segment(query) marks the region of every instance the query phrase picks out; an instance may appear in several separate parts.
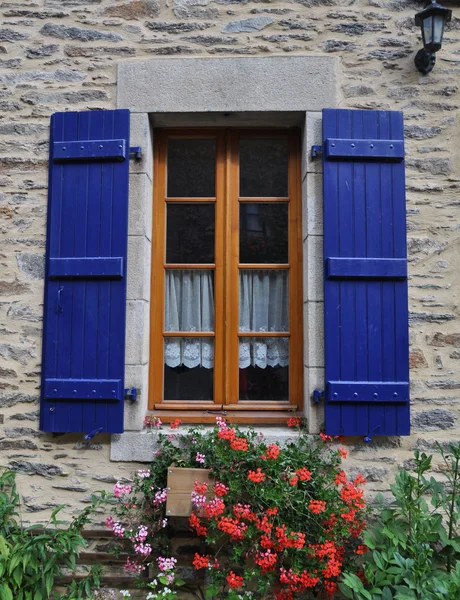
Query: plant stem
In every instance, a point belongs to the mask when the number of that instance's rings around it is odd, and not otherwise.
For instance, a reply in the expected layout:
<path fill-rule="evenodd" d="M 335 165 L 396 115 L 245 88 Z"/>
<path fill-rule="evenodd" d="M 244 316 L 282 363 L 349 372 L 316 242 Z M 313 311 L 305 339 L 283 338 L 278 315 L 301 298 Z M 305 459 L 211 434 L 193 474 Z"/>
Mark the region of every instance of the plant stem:
<path fill-rule="evenodd" d="M 454 473 L 453 474 L 453 481 L 452 494 L 450 506 L 449 511 L 449 524 L 448 539 L 451 540 L 453 536 L 454 514 L 455 507 L 456 503 L 456 497 L 458 480 L 459 470 L 459 459 L 458 454 L 456 457 Z M 451 572 L 452 567 L 451 560 L 451 555 L 449 554 L 447 558 L 447 571 Z"/>

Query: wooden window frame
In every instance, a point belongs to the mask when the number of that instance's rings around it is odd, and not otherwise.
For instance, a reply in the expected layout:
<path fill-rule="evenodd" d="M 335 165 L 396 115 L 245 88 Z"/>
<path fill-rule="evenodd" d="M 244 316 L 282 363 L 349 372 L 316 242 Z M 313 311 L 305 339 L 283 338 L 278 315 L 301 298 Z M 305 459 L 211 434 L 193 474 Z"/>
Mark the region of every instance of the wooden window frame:
<path fill-rule="evenodd" d="M 300 129 L 225 129 L 201 128 L 197 129 L 156 129 L 154 139 L 154 177 L 150 331 L 149 408 L 166 423 L 178 417 L 185 422 L 214 422 L 216 414 L 226 414 L 229 421 L 247 423 L 280 423 L 293 414 L 303 414 L 303 313 L 302 278 L 302 223 L 300 181 Z M 259 332 L 238 332 L 239 319 L 238 312 L 239 269 L 258 269 L 283 268 L 289 270 L 289 332 L 263 333 L 264 337 L 281 336 L 290 338 L 289 378 L 289 401 L 238 401 L 239 390 L 238 363 L 238 337 L 258 337 Z M 215 341 L 214 356 L 214 401 L 189 401 L 163 400 L 164 361 L 157 358 L 164 356 L 164 337 L 213 337 Z M 166 269 L 214 269 L 215 332 L 164 332 L 164 289 Z M 239 206 L 241 202 L 287 202 L 289 233 L 288 241 L 289 264 L 239 264 Z M 211 264 L 168 264 L 165 260 L 166 234 L 166 208 L 168 203 L 214 203 L 216 207 L 215 218 L 215 262 Z M 239 164 L 238 144 L 240 135 L 246 137 L 280 137 L 288 140 L 288 196 L 284 198 L 261 197 L 251 198 L 239 197 Z M 167 140 L 171 138 L 210 138 L 216 138 L 216 181 L 215 198 L 167 198 Z"/>

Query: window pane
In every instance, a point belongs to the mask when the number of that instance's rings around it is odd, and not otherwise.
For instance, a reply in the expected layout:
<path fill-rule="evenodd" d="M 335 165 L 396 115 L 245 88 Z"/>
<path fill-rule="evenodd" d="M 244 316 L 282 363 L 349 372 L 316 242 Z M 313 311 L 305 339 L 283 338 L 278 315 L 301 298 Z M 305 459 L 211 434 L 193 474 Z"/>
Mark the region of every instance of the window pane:
<path fill-rule="evenodd" d="M 240 197 L 288 197 L 288 139 L 252 138 L 241 138 L 240 143 Z"/>
<path fill-rule="evenodd" d="M 215 197 L 216 148 L 216 139 L 168 139 L 167 169 L 167 197 Z"/>
<path fill-rule="evenodd" d="M 262 332 L 281 332 L 289 330 L 289 311 L 288 280 L 289 274 L 287 270 L 261 269 L 262 270 L 242 269 L 239 276 L 239 332 L 249 331 Z"/>
<path fill-rule="evenodd" d="M 247 203 L 240 203 L 240 263 L 288 263 L 288 203 Z"/>
<path fill-rule="evenodd" d="M 289 338 L 272 337 L 260 338 L 245 337 L 239 339 L 239 400 L 289 400 Z"/>
<path fill-rule="evenodd" d="M 214 274 L 212 270 L 172 269 L 166 270 L 165 285 L 165 331 L 184 331 L 191 332 L 214 331 Z"/>
<path fill-rule="evenodd" d="M 198 264 L 214 262 L 215 231 L 215 204 L 182 204 L 169 203 L 167 209 L 166 263 L 185 263 Z"/>
<path fill-rule="evenodd" d="M 165 338 L 164 354 L 165 358 L 164 381 L 164 400 L 213 400 L 214 339 L 210 338 L 185 338 Z"/>

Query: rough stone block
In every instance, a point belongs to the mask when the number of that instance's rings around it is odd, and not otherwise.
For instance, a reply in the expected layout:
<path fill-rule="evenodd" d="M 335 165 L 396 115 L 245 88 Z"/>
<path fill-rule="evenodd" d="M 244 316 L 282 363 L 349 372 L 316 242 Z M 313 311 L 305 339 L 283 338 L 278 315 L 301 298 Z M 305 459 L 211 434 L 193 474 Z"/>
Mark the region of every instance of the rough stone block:
<path fill-rule="evenodd" d="M 141 300 L 150 301 L 150 271 L 151 245 L 149 240 L 143 236 L 130 236 L 128 238 L 127 278 L 127 296 L 128 300 Z"/>
<path fill-rule="evenodd" d="M 312 173 L 308 173 L 303 181 L 302 202 L 302 215 L 304 236 L 310 235 L 323 236 L 323 192 L 322 187 L 323 179 L 321 174 Z"/>
<path fill-rule="evenodd" d="M 273 17 L 261 16 L 240 20 L 232 21 L 226 24 L 225 25 L 222 30 L 225 33 L 238 33 L 259 31 L 272 24 L 274 21 Z"/>
<path fill-rule="evenodd" d="M 306 260 L 304 260 L 304 290 L 306 287 L 306 297 L 303 299 L 308 302 L 314 302 L 323 301 L 324 296 L 323 240 L 323 236 L 309 236 L 303 245 L 308 248 L 304 252 L 304 258 L 306 254 Z"/>
<path fill-rule="evenodd" d="M 141 431 L 143 428 L 143 421 L 147 412 L 148 400 L 148 385 L 149 381 L 148 366 L 147 364 L 144 365 L 127 365 L 125 369 L 125 387 L 129 388 L 134 387 L 137 389 L 137 399 L 135 403 L 125 399 L 124 427 L 125 431 Z"/>
<path fill-rule="evenodd" d="M 115 434 L 111 436 L 110 460 L 115 461 L 151 462 L 154 457 L 155 447 L 155 441 L 154 436 L 148 434 L 145 432 L 141 433 L 137 432 L 128 432 L 121 434 Z"/>
<path fill-rule="evenodd" d="M 149 303 L 142 300 L 127 300 L 126 328 L 126 338 L 125 365 L 135 365 L 147 363 L 149 352 L 149 340 L 150 336 L 149 325 Z"/>
<path fill-rule="evenodd" d="M 143 236 L 150 240 L 152 235 L 152 182 L 146 173 L 132 174 L 129 179 L 129 201 L 128 232 L 129 235 Z"/>
<path fill-rule="evenodd" d="M 307 302 L 304 306 L 304 329 L 305 333 L 304 340 L 304 355 L 307 367 L 324 367 L 324 302 Z"/>
<path fill-rule="evenodd" d="M 321 112 L 312 112 L 308 111 L 306 117 L 306 137 L 305 135 L 306 146 L 304 151 L 305 153 L 306 161 L 303 163 L 302 174 L 303 179 L 307 173 L 322 173 L 323 168 L 321 156 L 318 156 L 314 159 L 312 159 L 311 152 L 311 147 L 314 145 L 322 145 L 322 116 Z M 332 104 L 330 102 L 327 106 L 333 105 L 334 100 L 331 100 Z"/>
<path fill-rule="evenodd" d="M 128 108 L 135 112 L 202 112 L 207 111 L 222 112 L 272 110 L 277 111 L 317 111 L 324 107 L 334 105 L 336 96 L 337 61 L 332 57 L 308 56 L 274 56 L 267 58 L 207 58 L 164 60 L 130 61 L 120 62 L 118 68 L 118 105 Z"/>
<path fill-rule="evenodd" d="M 429 431 L 444 430 L 454 428 L 457 417 L 450 411 L 443 409 L 434 409 L 413 414 L 411 420 L 412 427 L 420 431 Z"/>
<path fill-rule="evenodd" d="M 324 390 L 325 382 L 324 368 L 310 367 L 304 367 L 304 413 L 307 419 L 308 425 L 308 432 L 314 434 L 319 432 L 324 423 L 324 401 L 322 401 L 318 404 L 314 404 L 312 397 L 314 389 Z"/>
<path fill-rule="evenodd" d="M 148 176 L 150 180 L 153 180 L 153 139 L 149 119 L 147 114 L 131 114 L 130 127 L 130 146 L 140 146 L 142 151 L 142 156 L 141 160 L 134 159 L 130 161 L 130 174 L 137 174 L 144 173 Z M 118 101 L 117 106 L 121 108 L 127 108 L 120 102 L 120 98 L 118 94 Z"/>

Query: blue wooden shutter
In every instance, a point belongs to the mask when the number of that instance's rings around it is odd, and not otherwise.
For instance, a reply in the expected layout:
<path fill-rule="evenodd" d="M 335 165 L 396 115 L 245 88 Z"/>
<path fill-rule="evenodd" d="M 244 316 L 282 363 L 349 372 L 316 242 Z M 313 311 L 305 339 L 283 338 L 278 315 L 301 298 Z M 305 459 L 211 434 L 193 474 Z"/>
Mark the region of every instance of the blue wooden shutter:
<path fill-rule="evenodd" d="M 408 299 L 407 294 L 406 221 L 403 128 L 403 118 L 401 112 L 327 109 L 323 111 L 324 209 L 325 311 L 325 424 L 327 433 L 333 435 L 409 435 Z"/>
<path fill-rule="evenodd" d="M 123 432 L 125 330 L 129 147 L 129 110 L 70 112 L 53 114 L 51 121 L 47 254 L 46 266 L 41 410 L 40 429 L 53 432 L 90 432 L 94 430 L 113 433 Z"/>

